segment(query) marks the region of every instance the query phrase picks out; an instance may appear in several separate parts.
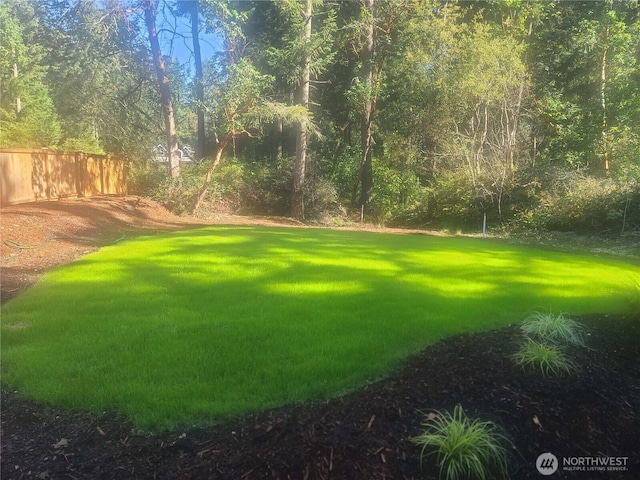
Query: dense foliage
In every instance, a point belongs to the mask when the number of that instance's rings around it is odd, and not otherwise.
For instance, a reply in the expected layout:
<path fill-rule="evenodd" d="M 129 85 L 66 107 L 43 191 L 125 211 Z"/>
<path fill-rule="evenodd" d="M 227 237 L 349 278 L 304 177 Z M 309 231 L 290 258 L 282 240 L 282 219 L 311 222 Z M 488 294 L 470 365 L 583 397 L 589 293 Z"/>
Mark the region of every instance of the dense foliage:
<path fill-rule="evenodd" d="M 390 223 L 468 229 L 480 229 L 485 213 L 490 227 L 524 228 L 622 233 L 640 229 L 640 13 L 637 1 L 620 0 L 532 2 L 524 0 L 500 0 L 480 2 L 423 0 L 372 0 L 347 2 L 282 0 L 277 2 L 209 0 L 176 1 L 7 0 L 0 5 L 3 39 L 0 56 L 2 146 L 80 149 L 128 155 L 133 163 L 133 193 L 151 194 L 180 212 L 221 207 L 245 213 L 290 214 L 295 189 L 304 184 L 304 211 L 297 205 L 294 215 L 322 221 L 347 217 Z M 196 31 L 213 33 L 222 45 L 217 54 L 193 70 L 192 59 L 166 59 L 180 145 L 200 145 L 195 164 L 173 180 L 153 162 L 153 147 L 164 142 L 163 117 L 142 12 L 153 4 L 168 26 L 180 16 L 190 17 Z M 174 38 L 192 33 L 175 30 Z"/>

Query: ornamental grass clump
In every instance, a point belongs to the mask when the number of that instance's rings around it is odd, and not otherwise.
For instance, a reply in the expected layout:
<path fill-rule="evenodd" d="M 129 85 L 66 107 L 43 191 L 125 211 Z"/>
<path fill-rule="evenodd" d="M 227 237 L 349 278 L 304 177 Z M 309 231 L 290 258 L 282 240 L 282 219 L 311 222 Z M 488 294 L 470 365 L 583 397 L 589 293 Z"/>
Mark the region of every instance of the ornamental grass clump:
<path fill-rule="evenodd" d="M 563 353 L 558 345 L 551 344 L 527 340 L 525 344 L 513 356 L 516 363 L 525 370 L 539 370 L 544 377 L 551 374 L 558 375 L 565 373 L 570 374 L 577 370 L 576 364 Z"/>
<path fill-rule="evenodd" d="M 522 331 L 528 339 L 539 341 L 556 345 L 570 345 L 585 346 L 585 329 L 581 324 L 560 314 L 558 315 L 550 313 L 538 313 L 526 319 L 521 326 Z"/>
<path fill-rule="evenodd" d="M 496 424 L 492 422 L 468 419 L 461 406 L 457 405 L 454 409 L 453 415 L 447 412 L 429 415 L 422 425 L 425 429 L 421 434 L 413 438 L 412 442 L 423 447 L 420 456 L 421 465 L 426 452 L 436 455 L 441 479 L 449 480 L 470 479 L 487 480 L 493 478 L 508 478 L 508 453 L 503 444 L 509 442 L 504 435 L 498 433 Z"/>
<path fill-rule="evenodd" d="M 561 314 L 543 313 L 538 313 L 527 318 L 520 327 L 525 339 L 519 350 L 512 356 L 513 360 L 524 370 L 541 372 L 543 376 L 554 375 L 571 374 L 578 370 L 578 365 L 563 352 L 564 348 L 569 346 L 580 347 L 585 347 L 586 330 L 583 325 Z"/>

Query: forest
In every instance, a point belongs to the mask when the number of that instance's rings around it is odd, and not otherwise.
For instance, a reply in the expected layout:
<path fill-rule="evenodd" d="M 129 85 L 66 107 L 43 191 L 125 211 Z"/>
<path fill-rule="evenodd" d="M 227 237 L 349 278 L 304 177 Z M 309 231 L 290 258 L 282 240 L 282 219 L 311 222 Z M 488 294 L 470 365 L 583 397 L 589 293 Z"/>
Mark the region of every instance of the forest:
<path fill-rule="evenodd" d="M 362 221 L 388 225 L 478 231 L 486 220 L 490 228 L 508 231 L 567 231 L 620 235 L 640 233 L 640 6 L 636 0 L 552 1 L 514 0 L 461 1 L 433 0 L 281 0 L 277 1 L 185 0 L 4 0 L 0 5 L 0 147 L 43 148 L 119 155 L 129 158 L 129 193 L 151 197 L 179 214 L 205 215 L 211 212 L 285 216 L 326 225 Z M 212 55 L 202 55 L 204 47 L 214 50 Z M 188 54 L 176 54 L 179 44 Z"/>

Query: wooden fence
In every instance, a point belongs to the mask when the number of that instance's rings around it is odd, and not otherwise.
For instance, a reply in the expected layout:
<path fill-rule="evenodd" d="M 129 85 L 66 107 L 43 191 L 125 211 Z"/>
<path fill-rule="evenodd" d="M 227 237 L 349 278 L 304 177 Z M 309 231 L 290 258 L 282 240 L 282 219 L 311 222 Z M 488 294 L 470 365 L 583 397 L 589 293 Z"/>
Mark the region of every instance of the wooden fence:
<path fill-rule="evenodd" d="M 0 149 L 0 206 L 30 202 L 111 194 L 124 196 L 127 192 L 127 159 L 106 155 L 97 155 L 80 152 L 61 152 L 44 149 L 38 150 L 16 149 Z"/>

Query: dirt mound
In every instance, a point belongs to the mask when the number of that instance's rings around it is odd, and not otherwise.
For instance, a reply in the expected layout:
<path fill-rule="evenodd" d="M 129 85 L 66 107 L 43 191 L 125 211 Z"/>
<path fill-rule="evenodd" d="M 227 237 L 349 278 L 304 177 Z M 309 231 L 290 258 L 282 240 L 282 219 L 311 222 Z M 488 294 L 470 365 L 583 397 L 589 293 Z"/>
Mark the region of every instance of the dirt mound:
<path fill-rule="evenodd" d="M 223 213 L 202 212 L 202 218 L 176 216 L 154 201 L 136 196 L 100 196 L 70 200 L 38 202 L 0 208 L 0 303 L 4 303 L 35 283 L 46 270 L 71 261 L 121 239 L 146 233 L 200 227 L 208 225 L 254 225 L 261 226 L 314 227 L 289 218 L 283 217 L 241 216 Z M 380 228 L 369 225 L 354 224 L 344 228 L 361 230 L 405 233 L 438 234 L 434 232 L 403 229 Z"/>
<path fill-rule="evenodd" d="M 116 241 L 124 236 L 144 231 L 183 228 L 193 225 L 196 221 L 175 216 L 154 202 L 134 196 L 119 197 L 96 197 L 73 200 L 40 202 L 5 207 L 0 210 L 0 231 L 1 299 L 3 303 L 12 298 L 29 286 L 35 283 L 45 270 L 70 261 L 96 250 L 101 246 Z"/>
<path fill-rule="evenodd" d="M 101 247 L 128 237 L 145 233 L 199 227 L 206 225 L 219 224 L 274 225 L 285 223 L 277 219 L 248 217 L 220 214 L 211 215 L 206 219 L 176 216 L 157 203 L 137 196 L 106 196 L 68 200 L 31 203 L 5 207 L 0 210 L 0 264 L 1 284 L 0 301 L 4 303 L 35 283 L 45 270 L 66 263 L 96 250 Z"/>

